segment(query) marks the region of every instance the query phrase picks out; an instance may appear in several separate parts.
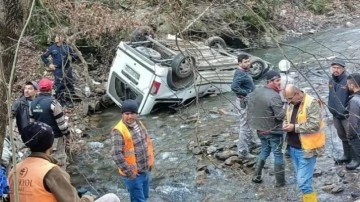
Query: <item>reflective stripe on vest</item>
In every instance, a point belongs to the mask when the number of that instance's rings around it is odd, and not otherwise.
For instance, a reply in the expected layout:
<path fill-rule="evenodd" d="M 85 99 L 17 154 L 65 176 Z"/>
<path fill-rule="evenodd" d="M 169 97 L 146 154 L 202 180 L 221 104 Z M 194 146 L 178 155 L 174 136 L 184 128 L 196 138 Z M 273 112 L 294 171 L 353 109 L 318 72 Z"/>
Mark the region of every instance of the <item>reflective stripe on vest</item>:
<path fill-rule="evenodd" d="M 16 169 L 17 173 L 18 181 L 18 185 L 19 201 L 24 202 L 56 202 L 54 195 L 46 190 L 44 186 L 44 178 L 48 171 L 52 169 L 56 164 L 51 163 L 47 160 L 37 157 L 28 157 L 17 165 Z M 14 195 L 13 170 L 9 174 L 10 194 L 10 201 L 14 201 Z"/>
<path fill-rule="evenodd" d="M 114 130 L 118 130 L 121 134 L 123 138 L 124 143 L 123 152 L 124 157 L 126 162 L 133 172 L 133 173 L 137 173 L 138 171 L 136 163 L 135 149 L 133 143 L 131 134 L 126 125 L 120 119 L 120 122 L 112 129 Z M 148 166 L 153 166 L 154 162 L 153 148 L 152 143 L 150 139 L 150 137 L 146 130 L 144 126 L 141 122 L 139 122 L 142 129 L 145 130 L 146 134 L 146 139 L 148 151 L 147 150 L 148 156 Z M 121 176 L 126 176 L 126 175 L 119 167 L 119 172 Z"/>
<path fill-rule="evenodd" d="M 320 124 L 320 128 L 318 132 L 312 133 L 304 133 L 306 134 L 300 133 L 300 135 L 299 135 L 302 148 L 302 149 L 306 150 L 310 150 L 323 147 L 325 144 L 325 140 L 324 123 L 321 116 Z M 297 118 L 296 123 L 299 124 L 306 123 L 307 119 L 307 109 L 311 104 L 314 99 L 314 98 L 310 96 L 305 94 L 304 100 L 303 101 L 300 105 L 300 107 L 297 114 Z M 290 122 L 291 119 L 292 111 L 288 106 L 287 111 L 287 118 Z"/>

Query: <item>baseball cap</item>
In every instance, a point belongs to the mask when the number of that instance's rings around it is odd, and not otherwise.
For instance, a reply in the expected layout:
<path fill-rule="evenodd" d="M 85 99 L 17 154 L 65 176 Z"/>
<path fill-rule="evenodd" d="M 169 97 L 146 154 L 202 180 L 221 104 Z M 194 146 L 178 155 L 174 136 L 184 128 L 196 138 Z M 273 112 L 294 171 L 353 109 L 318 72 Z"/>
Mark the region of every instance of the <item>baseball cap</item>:
<path fill-rule="evenodd" d="M 33 86 L 35 90 L 39 90 L 39 86 L 37 82 L 33 81 L 28 81 L 24 84 L 27 85 L 32 85 Z"/>
<path fill-rule="evenodd" d="M 52 88 L 53 83 L 50 79 L 44 78 L 40 80 L 38 84 L 39 86 L 39 90 L 42 91 L 50 91 Z"/>

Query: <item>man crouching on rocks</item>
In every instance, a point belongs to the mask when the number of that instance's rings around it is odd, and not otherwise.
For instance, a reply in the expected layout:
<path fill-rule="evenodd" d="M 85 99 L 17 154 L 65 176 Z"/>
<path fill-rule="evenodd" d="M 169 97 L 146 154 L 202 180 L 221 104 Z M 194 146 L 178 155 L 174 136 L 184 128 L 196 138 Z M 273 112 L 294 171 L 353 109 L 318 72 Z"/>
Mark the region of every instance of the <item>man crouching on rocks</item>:
<path fill-rule="evenodd" d="M 281 78 L 278 72 L 271 70 L 266 73 L 266 85 L 255 89 L 253 92 L 248 95 L 249 99 L 249 120 L 251 128 L 256 130 L 259 138 L 261 141 L 261 151 L 256 164 L 255 171 L 251 180 L 256 183 L 261 183 L 262 181 L 261 175 L 265 162 L 271 151 L 274 156 L 274 169 L 276 181 L 275 187 L 280 187 L 285 185 L 285 175 L 283 155 L 282 151 L 283 141 L 283 135 L 282 124 L 285 114 L 284 106 L 279 93 L 280 92 Z"/>
<path fill-rule="evenodd" d="M 111 134 L 113 141 L 113 158 L 118 168 L 120 174 L 130 194 L 131 202 L 145 202 L 149 197 L 149 192 L 150 172 L 154 163 L 154 159 L 153 148 L 150 136 L 143 124 L 137 119 L 138 113 L 138 103 L 134 100 L 126 100 L 122 102 L 121 110 L 122 116 L 120 121 L 113 129 Z"/>

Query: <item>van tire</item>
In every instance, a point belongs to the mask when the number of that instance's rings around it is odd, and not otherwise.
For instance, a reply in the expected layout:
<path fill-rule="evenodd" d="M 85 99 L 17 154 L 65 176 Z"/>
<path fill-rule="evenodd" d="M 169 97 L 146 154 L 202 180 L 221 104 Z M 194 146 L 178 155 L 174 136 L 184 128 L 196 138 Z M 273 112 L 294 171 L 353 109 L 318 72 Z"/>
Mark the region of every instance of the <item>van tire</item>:
<path fill-rule="evenodd" d="M 191 69 L 195 67 L 195 58 L 192 56 L 187 55 L 182 53 L 180 53 L 176 55 L 171 62 L 172 71 L 176 76 L 177 77 L 181 79 L 186 78 L 192 75 L 193 73 L 193 69 Z"/>
<path fill-rule="evenodd" d="M 132 32 L 131 37 L 131 42 L 134 42 L 147 41 L 146 35 L 147 36 L 152 36 L 150 37 L 155 38 L 154 32 L 152 28 L 148 26 L 139 26 Z"/>
<path fill-rule="evenodd" d="M 266 64 L 262 59 L 258 58 L 252 58 L 254 59 L 250 59 L 250 75 L 251 75 L 253 79 L 259 79 L 262 75 L 264 71 L 266 68 Z"/>
<path fill-rule="evenodd" d="M 186 78 L 182 78 L 182 79 L 176 76 L 172 69 L 169 69 L 167 77 L 167 83 L 170 89 L 176 91 L 182 90 L 187 88 L 192 85 L 193 85 L 195 78 L 195 74 L 191 74 L 190 76 Z"/>
<path fill-rule="evenodd" d="M 205 45 L 209 46 L 211 48 L 219 48 L 220 45 L 220 48 L 226 49 L 227 47 L 227 45 L 225 41 L 221 37 L 217 36 L 212 36 L 214 37 L 210 37 L 205 41 Z"/>

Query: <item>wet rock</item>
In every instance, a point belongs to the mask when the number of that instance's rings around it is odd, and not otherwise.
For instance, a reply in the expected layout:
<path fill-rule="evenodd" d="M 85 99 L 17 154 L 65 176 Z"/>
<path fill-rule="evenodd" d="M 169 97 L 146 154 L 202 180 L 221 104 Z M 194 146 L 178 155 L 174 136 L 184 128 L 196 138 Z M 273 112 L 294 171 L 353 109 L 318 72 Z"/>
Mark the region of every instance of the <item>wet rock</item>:
<path fill-rule="evenodd" d="M 341 185 L 338 185 L 334 187 L 331 191 L 332 194 L 334 194 L 342 192 L 344 189 Z"/>
<path fill-rule="evenodd" d="M 322 175 L 322 170 L 318 169 L 316 169 L 313 174 L 313 177 L 318 177 Z"/>
<path fill-rule="evenodd" d="M 218 149 L 214 146 L 211 146 L 207 147 L 207 154 L 212 154 L 216 152 L 217 150 Z"/>
<path fill-rule="evenodd" d="M 100 142 L 89 142 L 88 144 L 87 142 L 87 146 L 91 149 L 94 150 L 103 148 L 104 146 L 104 144 Z"/>
<path fill-rule="evenodd" d="M 345 175 L 345 171 L 342 169 L 338 169 L 340 170 L 337 170 L 336 174 L 340 177 L 344 177 Z"/>
<path fill-rule="evenodd" d="M 196 148 L 195 146 L 192 150 L 192 153 L 196 155 L 202 154 L 202 149 L 201 148 L 196 146 Z"/>
<path fill-rule="evenodd" d="M 229 158 L 225 160 L 225 165 L 231 166 L 232 165 L 237 162 L 240 162 L 240 160 L 238 156 L 233 156 L 229 157 Z"/>
<path fill-rule="evenodd" d="M 327 185 L 322 187 L 321 189 L 326 192 L 330 192 L 337 186 L 334 184 L 330 184 L 332 185 Z"/>
<path fill-rule="evenodd" d="M 205 170 L 203 170 L 196 173 L 196 179 L 195 181 L 196 185 L 202 185 L 206 183 L 207 176 L 207 172 L 206 174 Z"/>
<path fill-rule="evenodd" d="M 255 159 L 253 160 L 247 160 L 246 164 L 245 162 L 244 165 L 244 166 L 249 167 L 253 167 L 255 165 L 256 161 Z"/>
<path fill-rule="evenodd" d="M 207 167 L 207 165 L 203 164 L 199 164 L 196 169 L 198 170 L 196 171 L 207 171 L 205 172 L 209 173 L 209 171 Z"/>
<path fill-rule="evenodd" d="M 347 27 L 351 27 L 356 26 L 354 24 L 350 22 L 346 22 L 345 25 Z"/>
<path fill-rule="evenodd" d="M 201 142 L 200 145 L 201 146 L 210 146 L 211 145 L 211 141 L 207 140 L 205 140 Z"/>
<path fill-rule="evenodd" d="M 183 186 L 179 185 L 176 185 L 180 187 L 170 186 L 159 186 L 155 188 L 155 191 L 161 195 L 162 195 L 166 196 L 164 197 L 170 200 L 168 201 L 188 201 L 189 197 L 192 194 L 190 190 L 187 188 Z"/>
<path fill-rule="evenodd" d="M 360 197 L 360 191 L 356 191 L 351 193 L 351 197 L 356 199 Z"/>
<path fill-rule="evenodd" d="M 96 94 L 105 94 L 105 89 L 99 88 L 95 88 L 94 91 Z"/>
<path fill-rule="evenodd" d="M 215 156 L 217 159 L 225 161 L 227 159 L 232 156 L 238 156 L 237 152 L 230 150 L 226 150 L 215 154 Z"/>
<path fill-rule="evenodd" d="M 220 115 L 226 115 L 229 113 L 227 111 L 223 109 L 219 109 L 218 112 Z"/>

